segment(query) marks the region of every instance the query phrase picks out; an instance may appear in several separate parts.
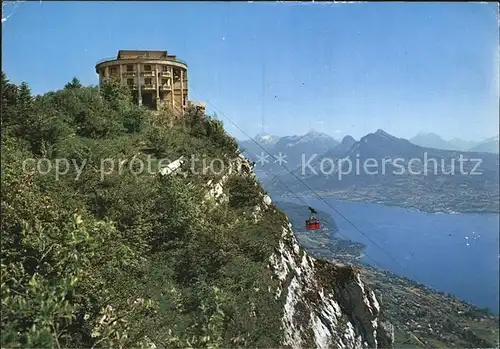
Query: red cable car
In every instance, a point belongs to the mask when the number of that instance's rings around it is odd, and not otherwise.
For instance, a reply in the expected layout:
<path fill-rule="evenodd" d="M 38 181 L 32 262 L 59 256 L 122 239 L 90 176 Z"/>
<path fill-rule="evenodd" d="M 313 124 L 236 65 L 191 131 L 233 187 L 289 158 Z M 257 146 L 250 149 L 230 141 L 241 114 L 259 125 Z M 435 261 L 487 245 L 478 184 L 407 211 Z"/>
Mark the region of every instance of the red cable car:
<path fill-rule="evenodd" d="M 305 224 L 306 228 L 308 231 L 319 230 L 321 227 L 320 220 L 314 215 L 318 213 L 312 208 L 310 206 L 309 209 L 311 212 L 311 214 L 308 220 L 306 220 Z"/>
<path fill-rule="evenodd" d="M 320 222 L 318 219 L 314 218 L 315 219 L 310 219 L 306 221 L 306 229 L 310 231 L 317 230 L 319 230 L 321 227 Z"/>

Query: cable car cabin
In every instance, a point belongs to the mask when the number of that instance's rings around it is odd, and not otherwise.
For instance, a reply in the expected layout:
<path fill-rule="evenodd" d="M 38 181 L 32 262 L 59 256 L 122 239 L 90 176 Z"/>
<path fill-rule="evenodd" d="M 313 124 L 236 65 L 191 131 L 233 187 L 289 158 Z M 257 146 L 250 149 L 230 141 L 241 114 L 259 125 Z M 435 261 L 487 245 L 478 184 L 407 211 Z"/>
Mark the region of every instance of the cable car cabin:
<path fill-rule="evenodd" d="M 314 230 L 318 230 L 321 228 L 320 221 L 319 219 L 314 218 L 306 221 L 306 229 L 310 231 Z"/>
<path fill-rule="evenodd" d="M 314 208 L 310 207 L 308 207 L 311 213 L 309 218 L 306 222 L 306 229 L 310 231 L 320 229 L 321 225 L 320 224 L 320 220 L 317 218 L 316 217 L 317 212 Z"/>

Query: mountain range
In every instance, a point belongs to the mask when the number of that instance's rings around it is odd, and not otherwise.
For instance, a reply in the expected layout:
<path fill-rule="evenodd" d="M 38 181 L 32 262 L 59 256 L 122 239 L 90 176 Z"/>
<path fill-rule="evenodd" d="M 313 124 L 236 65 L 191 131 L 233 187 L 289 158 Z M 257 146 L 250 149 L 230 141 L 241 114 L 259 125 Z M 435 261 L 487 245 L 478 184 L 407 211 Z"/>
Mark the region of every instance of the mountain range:
<path fill-rule="evenodd" d="M 409 139 L 409 141 L 416 145 L 426 147 L 439 149 L 456 150 L 466 150 L 467 148 L 463 149 L 457 144 L 451 143 L 453 142 L 446 141 L 435 133 L 424 133 L 420 132 L 415 136 Z M 474 146 L 475 144 L 470 145 Z"/>
<path fill-rule="evenodd" d="M 482 142 L 476 145 L 472 148 L 470 149 L 471 151 L 484 152 L 497 153 L 498 155 L 499 149 L 499 136 L 497 136 L 485 140 Z"/>
<path fill-rule="evenodd" d="M 339 143 L 323 133 L 311 132 L 303 136 L 282 137 L 275 141 L 274 145 L 267 144 L 270 153 L 285 152 L 288 162 L 284 164 L 287 169 L 277 164 L 256 163 L 256 172 L 269 192 L 282 192 L 284 187 L 275 181 L 269 181 L 269 175 L 278 175 L 281 183 L 295 192 L 310 193 L 312 189 L 326 196 L 331 195 L 341 199 L 370 202 L 377 202 L 400 206 L 416 208 L 427 211 L 498 212 L 499 194 L 498 176 L 499 155 L 480 151 L 486 149 L 495 139 L 483 143 L 476 152 L 443 149 L 419 146 L 406 139 L 395 137 L 382 130 L 378 130 L 363 137 L 358 141 L 348 135 Z"/>
<path fill-rule="evenodd" d="M 300 148 L 300 153 L 310 154 L 321 153 L 333 148 L 338 147 L 337 152 L 341 153 L 346 150 L 356 142 L 352 136 L 348 135 L 339 141 L 325 133 L 312 130 L 303 135 L 280 136 L 264 133 L 257 134 L 253 139 L 239 140 L 240 147 L 248 157 L 256 161 L 261 152 L 268 152 L 275 156 L 281 152 L 289 157 L 287 162 L 292 168 L 297 162 L 297 154 L 295 154 L 295 150 Z M 492 137 L 481 141 L 475 141 L 465 140 L 457 137 L 447 140 L 434 133 L 420 132 L 409 140 L 410 142 L 421 147 L 448 150 L 468 151 L 477 152 L 499 153 L 499 136 Z"/>
<path fill-rule="evenodd" d="M 247 158 L 256 163 L 256 171 L 266 171 L 276 174 L 287 170 L 284 168 L 291 169 L 298 167 L 301 162 L 302 156 L 308 157 L 314 154 L 321 154 L 339 145 L 339 142 L 325 133 L 312 130 L 303 135 L 298 135 L 279 137 L 267 134 L 259 134 L 252 140 L 245 140 L 239 142 L 240 149 Z M 282 161 L 277 160 L 281 155 Z M 264 163 L 264 156 L 266 158 Z"/>
<path fill-rule="evenodd" d="M 455 138 L 447 141 L 435 133 L 427 133 L 421 132 L 408 140 L 416 145 L 424 147 L 448 150 L 475 151 L 480 152 L 499 153 L 499 149 L 498 136 L 479 141 L 471 141 Z"/>

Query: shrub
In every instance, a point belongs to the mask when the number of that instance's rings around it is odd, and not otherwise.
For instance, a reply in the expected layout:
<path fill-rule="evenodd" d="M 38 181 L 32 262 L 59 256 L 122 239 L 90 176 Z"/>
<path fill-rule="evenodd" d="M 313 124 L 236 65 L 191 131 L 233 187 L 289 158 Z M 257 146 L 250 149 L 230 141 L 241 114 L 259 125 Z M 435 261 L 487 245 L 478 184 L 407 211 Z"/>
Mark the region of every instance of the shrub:
<path fill-rule="evenodd" d="M 227 186 L 229 195 L 229 202 L 230 206 L 234 208 L 238 208 L 253 207 L 259 203 L 260 195 L 255 181 L 247 177 L 244 177 L 237 175 L 231 177 L 227 182 Z"/>

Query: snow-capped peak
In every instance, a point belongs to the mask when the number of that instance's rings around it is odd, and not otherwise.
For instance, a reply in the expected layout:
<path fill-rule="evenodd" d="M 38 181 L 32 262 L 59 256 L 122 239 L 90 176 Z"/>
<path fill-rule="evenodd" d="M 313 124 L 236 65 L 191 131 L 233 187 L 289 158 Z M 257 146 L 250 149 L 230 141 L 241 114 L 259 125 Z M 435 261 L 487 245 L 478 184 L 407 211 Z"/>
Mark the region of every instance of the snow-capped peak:
<path fill-rule="evenodd" d="M 265 133 L 259 133 L 261 134 L 257 134 L 253 139 L 253 140 L 258 142 L 262 144 L 266 144 L 271 145 L 275 144 L 280 138 L 280 137 Z"/>

